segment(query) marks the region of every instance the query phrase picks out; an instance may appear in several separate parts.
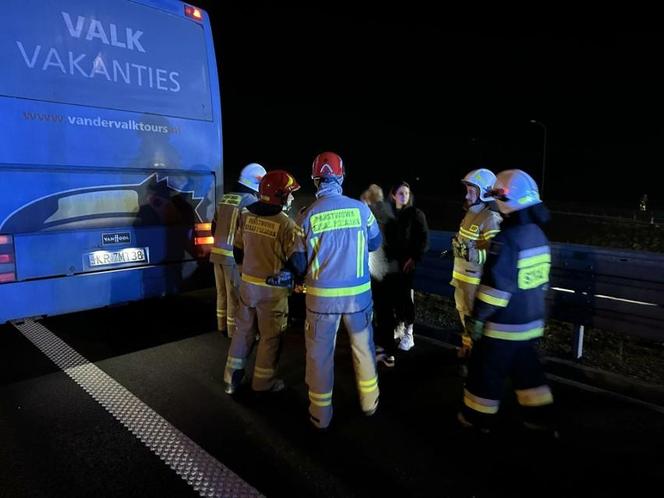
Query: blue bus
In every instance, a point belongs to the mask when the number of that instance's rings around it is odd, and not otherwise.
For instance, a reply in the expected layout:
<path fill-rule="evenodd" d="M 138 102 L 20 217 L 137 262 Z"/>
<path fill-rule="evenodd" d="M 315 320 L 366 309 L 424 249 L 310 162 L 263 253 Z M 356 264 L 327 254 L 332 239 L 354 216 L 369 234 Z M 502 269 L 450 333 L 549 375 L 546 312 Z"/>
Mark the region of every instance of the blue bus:
<path fill-rule="evenodd" d="M 3 0 L 0 36 L 0 297 L 0 322 L 72 312 L 169 294 L 195 287 L 209 275 L 206 259 L 212 241 L 211 226 L 216 200 L 223 190 L 220 94 L 209 16 L 201 9 L 173 0 Z"/>

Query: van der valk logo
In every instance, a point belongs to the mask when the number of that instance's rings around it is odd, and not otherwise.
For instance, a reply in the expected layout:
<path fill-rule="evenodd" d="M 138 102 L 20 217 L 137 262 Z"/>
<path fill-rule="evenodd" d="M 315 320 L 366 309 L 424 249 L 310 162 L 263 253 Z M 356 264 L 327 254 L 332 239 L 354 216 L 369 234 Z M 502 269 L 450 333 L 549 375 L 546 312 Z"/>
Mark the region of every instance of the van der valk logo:
<path fill-rule="evenodd" d="M 102 233 L 102 245 L 113 245 L 118 244 L 127 243 L 131 242 L 131 237 L 129 232 L 122 232 L 118 233 Z"/>

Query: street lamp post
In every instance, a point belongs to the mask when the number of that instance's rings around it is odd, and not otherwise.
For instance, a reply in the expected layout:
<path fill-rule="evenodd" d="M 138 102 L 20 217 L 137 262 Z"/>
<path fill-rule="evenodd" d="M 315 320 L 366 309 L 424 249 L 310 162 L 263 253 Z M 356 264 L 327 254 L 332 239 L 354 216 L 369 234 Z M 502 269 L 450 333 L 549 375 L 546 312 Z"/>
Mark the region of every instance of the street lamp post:
<path fill-rule="evenodd" d="M 530 120 L 530 123 L 536 124 L 542 127 L 543 131 L 543 141 L 542 164 L 542 169 L 540 185 L 540 195 L 543 199 L 544 191 L 545 174 L 546 164 L 546 160 L 547 138 L 547 126 L 543 123 L 539 121 L 535 120 Z"/>

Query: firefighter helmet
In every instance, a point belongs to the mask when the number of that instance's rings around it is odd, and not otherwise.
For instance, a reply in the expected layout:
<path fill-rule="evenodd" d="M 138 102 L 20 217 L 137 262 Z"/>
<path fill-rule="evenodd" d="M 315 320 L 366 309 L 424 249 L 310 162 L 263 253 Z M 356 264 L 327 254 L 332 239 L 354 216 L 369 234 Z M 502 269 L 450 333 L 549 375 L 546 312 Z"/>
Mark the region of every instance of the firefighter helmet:
<path fill-rule="evenodd" d="M 464 178 L 460 181 L 464 184 L 476 187 L 478 190 L 479 201 L 486 202 L 493 200 L 489 193 L 493 187 L 496 180 L 496 175 L 491 171 L 485 168 L 478 169 L 475 169 L 466 174 Z"/>
<path fill-rule="evenodd" d="M 492 194 L 501 212 L 506 214 L 514 211 L 518 211 L 537 204 L 541 203 L 538 188 L 536 183 L 530 175 L 520 169 L 504 170 L 498 174 L 496 180 Z"/>
<path fill-rule="evenodd" d="M 288 205 L 289 197 L 292 192 L 299 190 L 300 186 L 291 174 L 283 170 L 274 170 L 267 173 L 261 180 L 259 188 L 260 201 L 269 204 L 280 206 L 284 206 Z"/>
<path fill-rule="evenodd" d="M 317 155 L 312 164 L 312 179 L 328 177 L 342 177 L 345 173 L 343 162 L 340 156 L 333 152 L 324 152 Z"/>
<path fill-rule="evenodd" d="M 259 183 L 266 173 L 266 171 L 264 167 L 257 163 L 250 163 L 243 168 L 240 174 L 238 181 L 241 184 L 255 191 L 259 191 Z"/>

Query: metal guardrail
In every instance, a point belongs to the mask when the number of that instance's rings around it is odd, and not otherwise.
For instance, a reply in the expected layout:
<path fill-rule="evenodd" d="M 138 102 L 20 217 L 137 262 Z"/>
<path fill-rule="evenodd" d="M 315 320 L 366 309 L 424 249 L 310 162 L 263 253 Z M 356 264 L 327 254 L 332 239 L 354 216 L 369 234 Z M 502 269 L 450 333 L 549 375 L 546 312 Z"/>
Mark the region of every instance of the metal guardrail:
<path fill-rule="evenodd" d="M 611 223 L 619 223 L 640 226 L 655 226 L 659 229 L 664 223 L 664 217 L 654 214 L 654 212 L 643 213 L 635 211 L 629 216 L 623 214 L 617 215 L 589 213 L 564 210 L 550 210 L 551 214 L 559 216 L 572 216 L 604 222 Z"/>
<path fill-rule="evenodd" d="M 617 250 L 592 246 L 552 243 L 551 289 L 548 295 L 550 317 L 575 325 L 575 355 L 578 359 L 582 355 L 584 327 L 598 328 L 660 341 L 664 341 L 664 254 L 637 251 Z M 415 279 L 415 290 L 449 297 L 453 297 L 453 289 L 450 284 L 453 262 L 452 258 L 440 258 L 441 251 L 449 249 L 454 232 L 432 231 L 429 250 L 418 267 Z"/>

